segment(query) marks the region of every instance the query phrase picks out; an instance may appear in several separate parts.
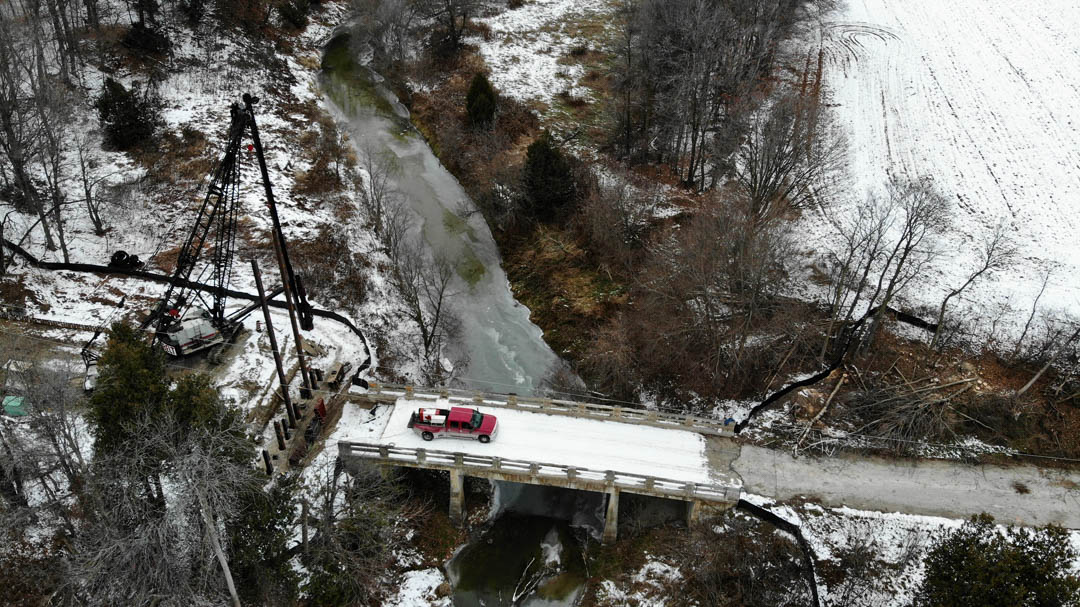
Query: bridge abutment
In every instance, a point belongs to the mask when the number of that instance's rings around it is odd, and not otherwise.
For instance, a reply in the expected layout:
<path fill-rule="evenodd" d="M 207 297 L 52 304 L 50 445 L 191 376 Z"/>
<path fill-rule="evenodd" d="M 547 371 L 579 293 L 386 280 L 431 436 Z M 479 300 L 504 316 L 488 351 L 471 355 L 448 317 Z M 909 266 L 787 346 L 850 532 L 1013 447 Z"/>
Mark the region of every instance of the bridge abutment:
<path fill-rule="evenodd" d="M 620 490 L 615 486 L 607 491 L 607 503 L 604 528 L 602 536 L 602 544 L 607 545 L 614 543 L 617 538 L 618 518 L 618 514 Z"/>

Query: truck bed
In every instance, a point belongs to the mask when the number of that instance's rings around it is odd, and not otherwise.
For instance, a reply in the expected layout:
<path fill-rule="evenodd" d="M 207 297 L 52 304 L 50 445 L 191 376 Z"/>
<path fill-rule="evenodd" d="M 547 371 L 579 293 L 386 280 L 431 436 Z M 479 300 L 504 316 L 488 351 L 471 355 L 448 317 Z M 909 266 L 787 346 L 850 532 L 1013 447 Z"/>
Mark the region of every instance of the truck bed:
<path fill-rule="evenodd" d="M 430 421 L 424 421 L 419 418 L 419 411 L 413 411 L 410 416 L 410 419 L 406 428 L 414 428 L 415 425 L 419 423 L 423 425 L 434 426 L 442 426 L 442 424 L 438 424 Z M 449 415 L 450 410 L 440 409 L 433 410 L 428 408 L 427 411 L 434 411 L 439 415 L 443 416 L 444 418 Z"/>

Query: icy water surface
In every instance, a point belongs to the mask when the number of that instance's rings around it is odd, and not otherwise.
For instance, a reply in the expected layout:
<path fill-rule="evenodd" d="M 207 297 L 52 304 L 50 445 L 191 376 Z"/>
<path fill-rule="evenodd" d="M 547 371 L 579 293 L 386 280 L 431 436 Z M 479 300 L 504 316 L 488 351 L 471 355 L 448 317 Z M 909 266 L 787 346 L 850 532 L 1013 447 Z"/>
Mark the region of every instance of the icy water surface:
<path fill-rule="evenodd" d="M 457 374 L 468 387 L 488 391 L 530 394 L 556 361 L 556 356 L 542 339 L 542 331 L 529 320 L 529 310 L 514 299 L 501 266 L 499 252 L 483 217 L 478 212 L 461 219 L 459 209 L 474 207 L 459 183 L 442 165 L 425 141 L 410 125 L 407 111 L 386 88 L 372 82 L 373 74 L 353 60 L 346 38 L 339 35 L 327 48 L 322 86 L 332 104 L 348 121 L 353 145 L 380 153 L 390 152 L 399 170 L 393 184 L 406 198 L 425 240 L 432 251 L 447 255 L 456 269 L 454 307 L 462 323 L 461 336 L 453 346 L 456 354 L 464 354 L 468 361 L 465 370 Z"/>
<path fill-rule="evenodd" d="M 529 320 L 529 310 L 515 301 L 500 265 L 501 259 L 489 229 L 479 213 L 462 218 L 459 210 L 473 205 L 456 179 L 444 168 L 421 136 L 411 127 L 407 111 L 390 92 L 371 82 L 374 75 L 354 61 L 346 40 L 339 36 L 326 49 L 322 86 L 334 108 L 347 119 L 353 144 L 376 153 L 389 153 L 398 165 L 394 186 L 405 196 L 430 251 L 447 255 L 455 266 L 455 309 L 463 324 L 460 340 L 452 346 L 468 358 L 467 368 L 458 375 L 468 387 L 485 391 L 530 394 L 556 361 L 556 356 L 542 339 L 542 331 Z M 481 536 L 461 548 L 445 567 L 452 583 L 454 607 L 568 607 L 576 602 L 584 587 L 585 568 L 580 541 L 588 527 L 597 533 L 604 495 L 502 483 L 495 495 L 498 505 L 493 520 Z"/>

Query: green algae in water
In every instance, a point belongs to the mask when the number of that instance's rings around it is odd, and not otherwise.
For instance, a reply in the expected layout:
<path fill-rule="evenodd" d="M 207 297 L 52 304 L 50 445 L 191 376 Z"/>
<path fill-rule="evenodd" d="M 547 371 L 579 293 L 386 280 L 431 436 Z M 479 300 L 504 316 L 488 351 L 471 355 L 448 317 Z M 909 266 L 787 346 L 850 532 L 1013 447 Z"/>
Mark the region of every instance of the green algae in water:
<path fill-rule="evenodd" d="M 563 600 L 569 597 L 585 582 L 585 566 L 578 545 L 565 522 L 545 517 L 504 513 L 480 539 L 468 545 L 453 559 L 452 566 L 458 575 L 455 586 L 455 605 L 485 604 L 490 605 L 508 604 L 525 570 L 538 571 L 544 559 L 541 544 L 551 530 L 555 529 L 562 547 L 560 558 L 562 571 L 538 586 L 535 595 L 548 600 Z"/>
<path fill-rule="evenodd" d="M 443 224 L 447 233 L 457 235 L 466 233 L 470 240 L 474 242 L 480 242 L 473 227 L 471 226 L 463 219 L 456 214 L 446 209 L 443 216 Z"/>
<path fill-rule="evenodd" d="M 368 70 L 356 62 L 351 46 L 351 36 L 346 33 L 334 37 L 327 45 L 321 61 L 321 69 L 333 86 L 325 87 L 327 94 L 341 107 L 359 106 L 364 107 L 373 107 L 383 115 L 394 116 L 392 104 L 379 93 L 369 75 Z"/>
<path fill-rule="evenodd" d="M 465 247 L 456 268 L 457 273 L 472 287 L 476 285 L 485 274 L 486 270 L 483 264 L 470 247 Z"/>

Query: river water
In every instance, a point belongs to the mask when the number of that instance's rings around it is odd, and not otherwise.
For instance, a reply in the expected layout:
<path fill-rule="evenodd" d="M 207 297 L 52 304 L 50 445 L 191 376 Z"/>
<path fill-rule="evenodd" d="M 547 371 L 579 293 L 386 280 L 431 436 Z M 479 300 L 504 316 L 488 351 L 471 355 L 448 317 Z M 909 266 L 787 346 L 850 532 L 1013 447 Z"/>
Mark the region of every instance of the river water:
<path fill-rule="evenodd" d="M 335 69 L 323 78 L 323 90 L 338 112 L 348 120 L 350 137 L 355 145 L 378 154 L 388 153 L 396 161 L 398 172 L 392 183 L 405 197 L 417 221 L 416 227 L 432 250 L 448 257 L 458 272 L 452 286 L 454 310 L 461 322 L 460 338 L 450 345 L 453 354 L 466 356 L 466 367 L 455 374 L 469 388 L 496 392 L 530 394 L 558 360 L 542 338 L 542 331 L 529 320 L 529 310 L 515 300 L 501 266 L 501 257 L 484 218 L 477 212 L 461 219 L 458 209 L 475 207 L 456 179 L 444 168 L 425 141 L 410 125 L 408 112 L 386 88 L 371 82 L 374 75 L 354 61 L 346 39 L 340 36 L 328 45 L 324 65 Z"/>
<path fill-rule="evenodd" d="M 541 330 L 529 320 L 529 310 L 514 299 L 501 265 L 499 251 L 482 216 L 476 212 L 461 219 L 459 209 L 473 206 L 459 183 L 441 164 L 423 138 L 411 127 L 407 111 L 387 89 L 374 82 L 378 77 L 359 64 L 344 36 L 338 36 L 326 47 L 321 86 L 333 108 L 347 122 L 352 142 L 362 151 L 391 154 L 398 167 L 393 186 L 404 195 L 416 220 L 416 228 L 432 251 L 447 255 L 456 268 L 454 307 L 463 327 L 458 341 L 450 345 L 455 354 L 466 356 L 466 367 L 455 375 L 468 387 L 486 391 L 531 394 L 558 359 L 543 340 Z M 498 482 L 490 523 L 445 565 L 454 590 L 454 607 L 569 607 L 581 596 L 587 570 L 581 548 L 585 535 L 600 532 L 604 495 Z"/>

